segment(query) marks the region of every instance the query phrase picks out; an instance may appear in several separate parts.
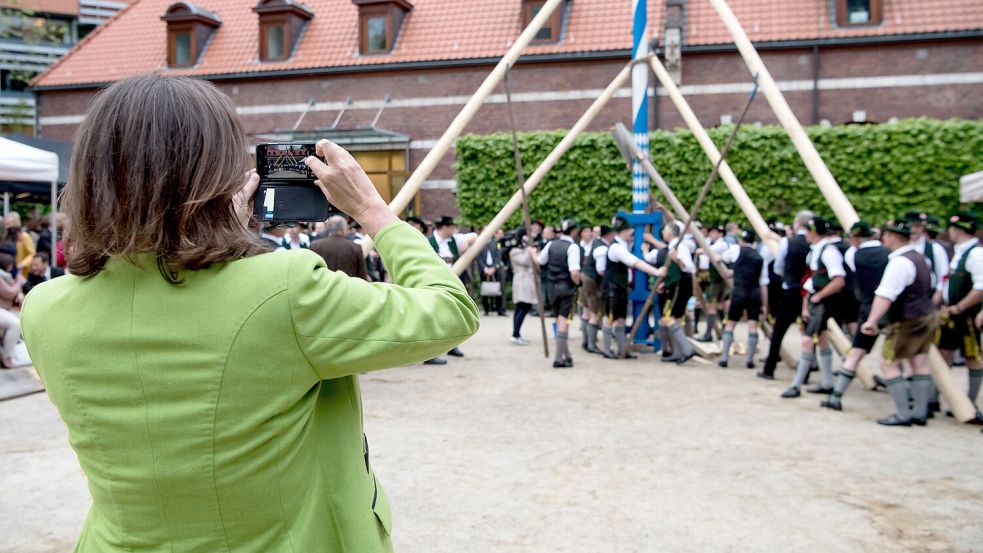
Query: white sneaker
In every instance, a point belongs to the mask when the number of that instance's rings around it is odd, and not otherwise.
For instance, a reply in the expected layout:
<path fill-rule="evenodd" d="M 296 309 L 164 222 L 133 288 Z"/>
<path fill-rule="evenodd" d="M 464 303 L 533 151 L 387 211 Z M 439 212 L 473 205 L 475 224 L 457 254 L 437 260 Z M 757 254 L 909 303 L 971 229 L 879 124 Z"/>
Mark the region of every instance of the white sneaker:
<path fill-rule="evenodd" d="M 521 337 L 511 337 L 510 339 L 512 343 L 521 346 L 525 346 L 529 345 L 529 342 L 525 339 Z"/>

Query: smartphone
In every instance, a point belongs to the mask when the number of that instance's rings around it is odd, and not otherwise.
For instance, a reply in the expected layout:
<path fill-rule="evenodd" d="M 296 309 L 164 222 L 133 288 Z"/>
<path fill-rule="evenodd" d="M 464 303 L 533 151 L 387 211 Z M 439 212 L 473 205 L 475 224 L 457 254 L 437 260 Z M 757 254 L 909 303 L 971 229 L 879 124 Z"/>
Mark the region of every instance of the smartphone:
<path fill-rule="evenodd" d="M 314 156 L 324 161 L 323 157 L 317 156 L 314 143 L 263 143 L 256 146 L 257 173 L 261 181 L 254 197 L 254 217 L 263 224 L 280 224 L 323 221 L 337 211 L 327 200 L 316 180 L 316 176 L 303 161 L 308 157 Z"/>

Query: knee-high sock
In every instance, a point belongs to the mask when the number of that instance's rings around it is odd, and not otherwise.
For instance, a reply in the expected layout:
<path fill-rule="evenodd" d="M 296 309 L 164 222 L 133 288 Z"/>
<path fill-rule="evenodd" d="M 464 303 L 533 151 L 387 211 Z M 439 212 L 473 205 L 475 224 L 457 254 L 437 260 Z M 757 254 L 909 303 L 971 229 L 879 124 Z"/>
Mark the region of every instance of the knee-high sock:
<path fill-rule="evenodd" d="M 824 388 L 833 388 L 833 356 L 831 348 L 819 348 L 819 365 L 821 372 L 821 386 Z"/>
<path fill-rule="evenodd" d="M 923 419 L 927 418 L 928 408 L 928 403 L 933 385 L 932 379 L 930 375 L 914 375 L 911 380 L 911 392 L 913 397 L 914 405 L 912 415 L 914 418 Z"/>
<path fill-rule="evenodd" d="M 842 368 L 839 373 L 832 395 L 837 398 L 841 398 L 852 381 L 855 377 L 855 373 L 846 368 Z"/>
<path fill-rule="evenodd" d="M 612 348 L 611 350 L 613 335 L 613 331 L 612 327 L 608 326 L 602 326 L 602 345 L 604 353 L 612 353 Z"/>
<path fill-rule="evenodd" d="M 748 335 L 748 349 L 746 363 L 753 363 L 755 355 L 758 345 L 758 338 L 759 336 L 757 332 L 750 332 Z"/>
<path fill-rule="evenodd" d="M 969 369 L 969 399 L 975 404 L 978 397 L 981 386 L 983 383 L 983 369 Z"/>
<path fill-rule="evenodd" d="M 588 343 L 588 337 L 589 323 L 587 318 L 580 316 L 580 327 L 582 338 L 582 347 L 587 347 Z"/>
<path fill-rule="evenodd" d="M 725 329 L 723 333 L 722 348 L 722 354 L 720 360 L 726 364 L 729 360 L 729 355 L 731 346 L 734 340 L 733 331 Z"/>
<path fill-rule="evenodd" d="M 897 416 L 903 420 L 909 420 L 911 416 L 909 405 L 909 392 L 904 378 L 899 376 L 886 382 L 887 388 L 895 405 Z"/>
<path fill-rule="evenodd" d="M 597 325 L 592 323 L 587 322 L 587 329 L 586 333 L 587 337 L 587 343 L 588 349 L 596 349 L 597 333 Z"/>
<path fill-rule="evenodd" d="M 670 339 L 673 345 L 674 351 L 679 357 L 688 357 L 694 352 L 691 345 L 686 338 L 682 328 L 678 323 L 674 323 L 669 327 Z"/>
<path fill-rule="evenodd" d="M 555 360 L 558 361 L 562 361 L 568 357 L 569 357 L 568 340 L 569 332 L 557 332 L 555 336 L 556 349 Z"/>
<path fill-rule="evenodd" d="M 615 341 L 617 345 L 619 355 L 624 351 L 627 346 L 626 326 L 616 326 L 613 328 Z"/>
<path fill-rule="evenodd" d="M 662 352 L 675 353 L 673 349 L 671 340 L 670 339 L 668 326 L 660 324 L 659 327 L 659 335 L 662 346 Z"/>
<path fill-rule="evenodd" d="M 794 378 L 791 386 L 798 388 L 802 386 L 811 368 L 812 364 L 815 359 L 815 354 L 812 352 L 801 352 L 799 360 Z"/>
<path fill-rule="evenodd" d="M 685 334 L 688 336 L 692 336 L 695 332 L 694 320 L 688 313 L 685 317 Z"/>
<path fill-rule="evenodd" d="M 716 313 L 711 312 L 706 314 L 706 318 L 707 328 L 703 336 L 712 337 L 713 330 L 717 317 Z"/>

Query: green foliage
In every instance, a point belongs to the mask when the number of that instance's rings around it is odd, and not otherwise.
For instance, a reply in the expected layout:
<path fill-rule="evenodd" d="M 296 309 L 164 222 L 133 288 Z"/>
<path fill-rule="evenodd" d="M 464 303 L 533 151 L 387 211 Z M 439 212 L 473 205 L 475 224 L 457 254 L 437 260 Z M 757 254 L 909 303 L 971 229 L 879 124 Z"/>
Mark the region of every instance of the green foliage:
<path fill-rule="evenodd" d="M 943 216 L 959 207 L 958 177 L 983 169 L 983 121 L 909 119 L 889 124 L 806 128 L 827 166 L 862 217 L 876 223 L 915 207 Z M 631 209 L 631 175 L 608 133 L 584 133 L 528 199 L 532 216 L 554 224 L 567 215 L 596 224 L 609 220 L 618 209 Z M 832 213 L 783 129 L 777 126 L 745 126 L 739 131 L 727 161 L 764 217 L 775 216 L 788 221 L 797 209 L 812 209 L 820 213 Z M 458 202 L 464 222 L 476 225 L 487 224 L 518 188 L 510 134 L 496 134 L 485 136 L 465 135 L 457 141 Z M 689 130 L 673 132 L 655 131 L 650 136 L 652 162 L 685 206 L 691 205 L 713 167 Z M 564 135 L 565 131 L 520 133 L 519 142 L 527 179 Z M 745 221 L 743 216 L 719 177 L 701 210 L 703 221 Z M 707 131 L 721 149 L 733 126 L 723 126 Z M 521 209 L 508 223 L 514 226 L 521 224 Z M 655 200 L 665 202 L 653 185 Z"/>

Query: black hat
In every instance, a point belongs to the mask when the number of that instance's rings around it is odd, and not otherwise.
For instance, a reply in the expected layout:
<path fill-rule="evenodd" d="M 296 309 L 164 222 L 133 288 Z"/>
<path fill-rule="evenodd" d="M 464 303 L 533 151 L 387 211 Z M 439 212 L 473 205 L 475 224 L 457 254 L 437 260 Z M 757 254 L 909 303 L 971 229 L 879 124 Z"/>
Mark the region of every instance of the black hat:
<path fill-rule="evenodd" d="M 411 216 L 406 218 L 406 222 L 409 223 L 414 223 L 426 229 L 427 225 L 421 218 L 415 216 Z"/>
<path fill-rule="evenodd" d="M 835 232 L 843 232 L 844 229 L 836 217 L 834 217 L 829 220 L 829 230 Z"/>
<path fill-rule="evenodd" d="M 599 234 L 600 236 L 604 236 L 613 232 L 615 231 L 612 227 L 605 225 L 601 225 L 599 229 Z"/>
<path fill-rule="evenodd" d="M 928 218 L 927 213 L 923 212 L 913 211 L 909 211 L 904 214 L 903 219 L 910 223 L 926 223 Z"/>
<path fill-rule="evenodd" d="M 958 211 L 949 218 L 948 225 L 950 227 L 955 227 L 971 234 L 975 233 L 977 229 L 978 217 L 974 214 L 967 211 Z"/>
<path fill-rule="evenodd" d="M 441 228 L 447 226 L 457 226 L 453 218 L 454 217 L 446 216 L 441 216 L 434 224 L 435 228 Z"/>
<path fill-rule="evenodd" d="M 829 223 L 825 218 L 819 216 L 815 216 L 809 220 L 806 225 L 808 229 L 822 236 L 826 235 L 829 231 L 830 228 Z"/>
<path fill-rule="evenodd" d="M 747 243 L 752 243 L 756 242 L 758 237 L 754 230 L 750 228 L 746 228 L 742 230 L 741 236 L 741 240 Z"/>
<path fill-rule="evenodd" d="M 569 234 L 569 232 L 580 228 L 576 220 L 571 218 L 565 218 L 561 223 L 559 231 L 563 234 Z"/>
<path fill-rule="evenodd" d="M 932 215 L 928 215 L 926 222 L 926 231 L 933 233 L 940 233 L 943 229 L 940 219 L 937 217 Z"/>
<path fill-rule="evenodd" d="M 851 236 L 861 238 L 873 237 L 873 228 L 867 221 L 859 220 L 853 224 L 850 230 Z"/>
<path fill-rule="evenodd" d="M 612 220 L 612 226 L 616 232 L 620 232 L 627 229 L 633 228 L 633 226 L 625 217 L 615 216 Z"/>
<path fill-rule="evenodd" d="M 891 232 L 905 236 L 910 238 L 911 232 L 911 223 L 914 222 L 905 217 L 899 218 L 887 221 L 881 229 L 885 232 Z"/>

